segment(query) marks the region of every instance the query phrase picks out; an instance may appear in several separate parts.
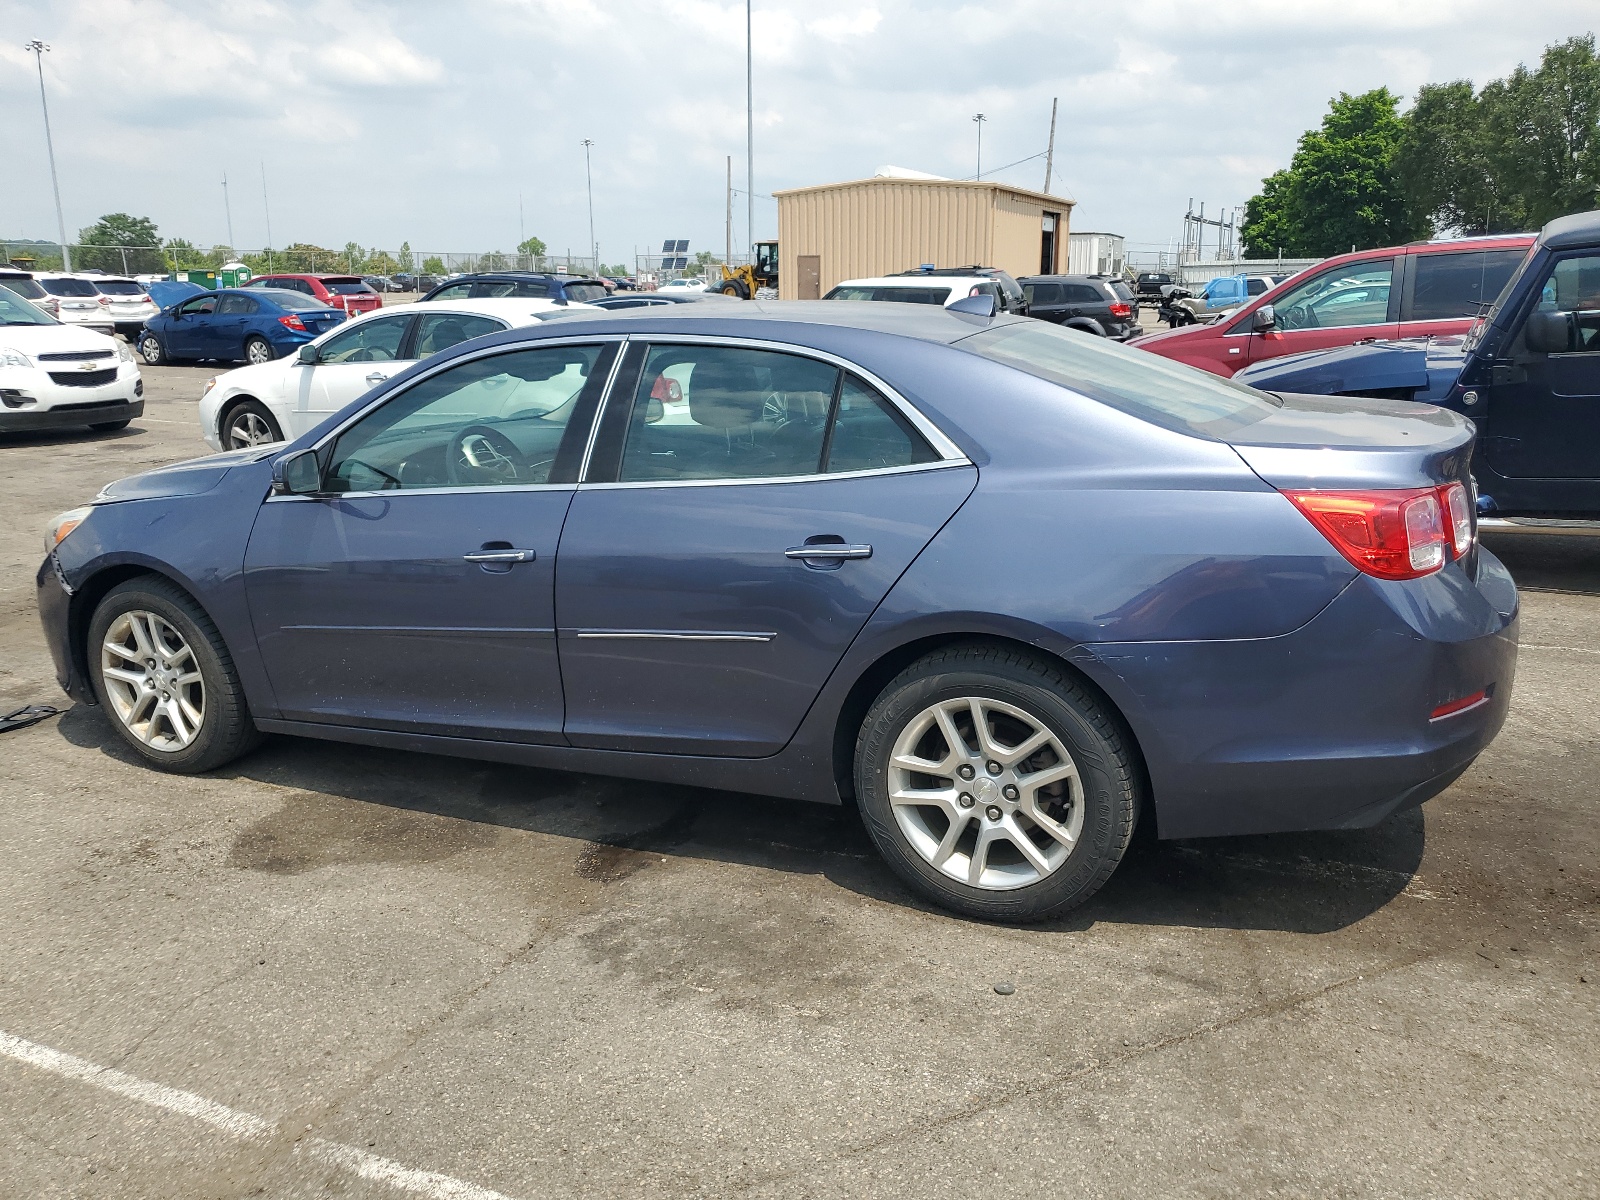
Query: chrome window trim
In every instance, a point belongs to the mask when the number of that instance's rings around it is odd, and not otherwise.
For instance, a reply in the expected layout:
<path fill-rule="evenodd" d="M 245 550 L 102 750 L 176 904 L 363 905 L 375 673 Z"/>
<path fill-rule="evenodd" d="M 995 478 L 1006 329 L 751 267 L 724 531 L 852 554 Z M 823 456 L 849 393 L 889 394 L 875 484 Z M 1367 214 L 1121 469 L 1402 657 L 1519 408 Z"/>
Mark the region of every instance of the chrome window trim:
<path fill-rule="evenodd" d="M 959 460 L 946 460 L 896 467 L 867 469 L 847 472 L 751 477 L 584 483 L 577 485 L 580 491 L 599 490 L 632 490 L 648 488 L 667 488 L 788 484 L 857 479 L 868 477 L 897 475 L 964 467 L 973 465 L 964 457 Z"/>
<path fill-rule="evenodd" d="M 874 373 L 845 358 L 811 347 L 765 339 L 707 335 L 635 332 L 631 337 L 652 347 L 661 346 L 709 345 L 770 351 L 814 359 L 855 374 L 887 398 L 926 440 L 945 463 L 968 463 L 968 458 L 952 440 L 908 400 Z M 790 476 L 774 476 L 767 479 L 794 478 Z"/>
<path fill-rule="evenodd" d="M 586 478 L 597 439 L 616 379 L 624 359 L 630 350 L 629 338 L 624 336 L 614 357 L 600 397 L 592 416 L 591 423 L 576 479 L 581 483 Z"/>
<path fill-rule="evenodd" d="M 513 484 L 501 485 L 441 486 L 422 488 L 401 488 L 363 491 L 329 492 L 308 495 L 270 494 L 263 503 L 302 502 L 324 502 L 338 500 L 390 499 L 401 496 L 456 495 L 470 493 L 502 493 L 575 491 L 579 485 L 570 483 L 557 484 Z"/>
<path fill-rule="evenodd" d="M 719 631 L 607 630 L 581 629 L 574 632 L 575 638 L 590 640 L 665 640 L 674 641 L 763 643 L 773 640 L 777 635 L 773 632 Z"/>

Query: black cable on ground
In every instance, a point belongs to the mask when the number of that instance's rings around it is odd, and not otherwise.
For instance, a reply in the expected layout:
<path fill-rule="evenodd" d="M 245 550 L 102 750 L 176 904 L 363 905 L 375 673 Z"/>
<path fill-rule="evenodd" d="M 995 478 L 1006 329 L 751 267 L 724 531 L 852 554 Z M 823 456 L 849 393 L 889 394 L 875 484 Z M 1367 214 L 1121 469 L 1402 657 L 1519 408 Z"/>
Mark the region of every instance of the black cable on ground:
<path fill-rule="evenodd" d="M 53 716 L 59 715 L 62 710 L 49 705 L 34 705 L 21 708 L 0 717 L 0 734 L 33 725 Z"/>

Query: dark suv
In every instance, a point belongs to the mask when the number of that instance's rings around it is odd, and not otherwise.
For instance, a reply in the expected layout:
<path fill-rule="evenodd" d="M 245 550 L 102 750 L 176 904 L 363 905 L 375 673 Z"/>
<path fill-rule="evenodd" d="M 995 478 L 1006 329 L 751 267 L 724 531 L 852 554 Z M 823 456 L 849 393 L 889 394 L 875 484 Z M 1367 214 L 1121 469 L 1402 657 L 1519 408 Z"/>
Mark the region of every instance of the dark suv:
<path fill-rule="evenodd" d="M 493 297 L 536 298 L 582 302 L 604 298 L 609 291 L 602 280 L 594 278 L 523 272 L 496 272 L 466 275 L 443 282 L 420 297 L 424 301 Z"/>
<path fill-rule="evenodd" d="M 1021 282 L 1031 316 L 1070 328 L 1121 341 L 1142 335 L 1143 331 L 1137 322 L 1136 303 L 1132 287 L 1119 275 L 1049 275 L 1024 278 Z"/>
<path fill-rule="evenodd" d="M 901 276 L 978 276 L 994 280 L 1000 289 L 1000 311 L 1020 315 L 1029 315 L 1024 291 L 1016 279 L 1002 269 L 982 266 L 967 266 L 954 268 L 922 268 L 896 273 Z"/>

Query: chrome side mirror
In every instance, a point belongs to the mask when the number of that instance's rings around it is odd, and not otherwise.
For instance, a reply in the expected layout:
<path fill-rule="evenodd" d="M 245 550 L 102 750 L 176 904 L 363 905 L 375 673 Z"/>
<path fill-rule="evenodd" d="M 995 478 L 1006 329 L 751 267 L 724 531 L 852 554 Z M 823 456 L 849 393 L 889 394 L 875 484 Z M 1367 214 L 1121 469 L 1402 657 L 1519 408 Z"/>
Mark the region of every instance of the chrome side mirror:
<path fill-rule="evenodd" d="M 1274 306 L 1270 304 L 1264 304 L 1253 312 L 1251 318 L 1251 332 L 1266 332 L 1275 328 L 1276 320 Z"/>

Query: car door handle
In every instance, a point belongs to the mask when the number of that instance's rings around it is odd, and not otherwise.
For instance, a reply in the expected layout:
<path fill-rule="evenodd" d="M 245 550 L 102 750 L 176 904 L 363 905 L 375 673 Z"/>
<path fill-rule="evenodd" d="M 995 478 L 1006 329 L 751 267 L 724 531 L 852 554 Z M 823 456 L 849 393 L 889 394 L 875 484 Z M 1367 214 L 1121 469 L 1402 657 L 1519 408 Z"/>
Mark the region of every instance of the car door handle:
<path fill-rule="evenodd" d="M 387 380 L 390 377 L 380 372 L 372 372 L 365 377 L 365 381 L 371 384 L 376 384 Z"/>
<path fill-rule="evenodd" d="M 872 557 L 873 549 L 871 545 L 859 544 L 823 543 L 788 548 L 784 552 L 786 557 L 793 559 L 820 559 L 829 560 L 866 559 Z"/>
<path fill-rule="evenodd" d="M 512 564 L 536 561 L 536 551 L 529 549 L 493 549 L 463 554 L 463 559 L 468 562 L 483 564 Z"/>

